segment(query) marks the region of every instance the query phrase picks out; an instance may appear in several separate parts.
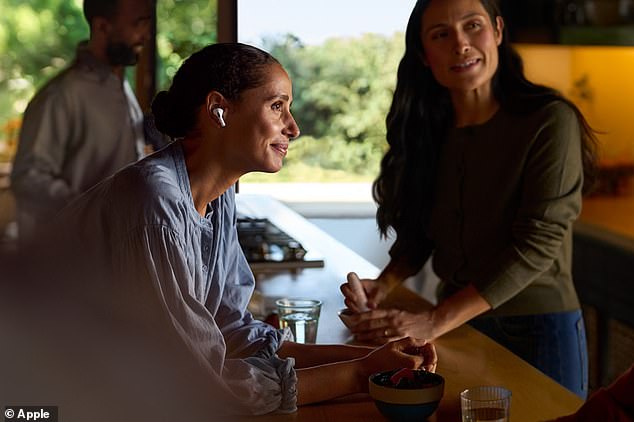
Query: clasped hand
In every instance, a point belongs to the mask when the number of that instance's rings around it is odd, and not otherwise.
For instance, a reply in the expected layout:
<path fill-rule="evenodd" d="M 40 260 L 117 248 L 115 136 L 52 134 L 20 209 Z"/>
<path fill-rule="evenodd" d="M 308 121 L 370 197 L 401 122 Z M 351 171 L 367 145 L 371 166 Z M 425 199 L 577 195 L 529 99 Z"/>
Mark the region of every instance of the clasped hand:
<path fill-rule="evenodd" d="M 430 340 L 434 338 L 433 330 L 434 326 L 432 311 L 423 311 L 415 313 L 397 309 L 382 309 L 376 308 L 389 293 L 389 289 L 385 284 L 373 279 L 359 279 L 355 273 L 349 273 L 348 282 L 341 285 L 341 290 L 345 297 L 345 305 L 355 313 L 349 316 L 350 328 L 356 340 L 363 342 L 369 342 L 381 344 L 407 337 Z M 363 289 L 358 288 L 359 282 Z"/>

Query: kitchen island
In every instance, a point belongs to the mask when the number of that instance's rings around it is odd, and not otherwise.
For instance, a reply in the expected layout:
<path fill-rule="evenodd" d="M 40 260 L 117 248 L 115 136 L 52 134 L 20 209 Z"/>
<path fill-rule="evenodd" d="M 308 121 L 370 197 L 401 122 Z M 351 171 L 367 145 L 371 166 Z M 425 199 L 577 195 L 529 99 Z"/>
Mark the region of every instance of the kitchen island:
<path fill-rule="evenodd" d="M 435 343 L 439 357 L 437 372 L 445 378 L 445 393 L 437 411 L 429 420 L 446 421 L 460 421 L 460 408 L 459 393 L 466 388 L 478 385 L 501 385 L 512 390 L 511 414 L 514 421 L 531 421 L 546 420 L 575 412 L 582 405 L 582 400 L 498 344 L 468 326 L 463 326 L 439 338 Z M 281 203 L 266 196 L 238 194 L 236 199 L 239 212 L 254 217 L 267 218 L 301 242 L 306 249 L 315 251 L 323 256 L 325 264 L 324 268 L 308 268 L 295 273 L 283 272 L 259 276 L 256 288 L 265 297 L 293 296 L 320 299 L 323 303 L 317 338 L 317 343 L 343 343 L 351 341 L 350 333 L 337 316 L 337 311 L 345 305 L 338 286 L 345 280 L 346 272 L 355 271 L 362 277 L 372 277 L 378 274 L 378 269 Z M 271 420 L 278 421 L 384 421 L 368 394 L 358 394 L 353 396 L 318 404 L 300 407 L 297 413 L 290 415 L 269 415 L 246 419 L 258 421 Z M 403 287 L 393 293 L 389 301 L 407 309 L 414 309 L 430 305 L 419 296 Z"/>

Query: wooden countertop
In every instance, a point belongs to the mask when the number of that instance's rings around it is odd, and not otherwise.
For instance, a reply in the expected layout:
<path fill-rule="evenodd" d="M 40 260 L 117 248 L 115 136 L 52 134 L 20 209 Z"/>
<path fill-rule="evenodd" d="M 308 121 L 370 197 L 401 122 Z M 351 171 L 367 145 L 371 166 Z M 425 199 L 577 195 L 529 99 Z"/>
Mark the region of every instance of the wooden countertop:
<path fill-rule="evenodd" d="M 546 420 L 575 412 L 582 405 L 582 400 L 504 348 L 467 325 L 439 338 L 436 342 L 439 358 L 437 372 L 445 378 L 445 392 L 437 412 L 431 417 L 430 421 L 460 421 L 459 393 L 466 388 L 479 385 L 503 385 L 512 391 L 511 415 L 513 421 L 533 421 Z M 340 343 L 350 341 L 350 333 L 336 315 L 337 310 L 343 307 L 343 297 L 338 289 L 348 271 L 355 271 L 365 277 L 375 276 L 379 270 L 309 222 L 282 204 L 266 196 L 237 194 L 237 205 L 240 212 L 256 217 L 265 217 L 296 238 L 308 249 L 314 249 L 324 257 L 326 267 L 319 269 L 305 269 L 295 274 L 289 273 L 265 274 L 258 279 L 256 288 L 266 296 L 295 296 L 314 297 L 323 301 L 317 339 L 318 343 Z M 269 415 L 244 419 L 258 421 L 384 421 L 368 394 L 358 394 L 319 404 L 300 407 L 297 413 L 290 415 Z M 421 297 L 404 288 L 399 288 L 389 299 L 407 309 L 412 309 L 429 306 Z"/>

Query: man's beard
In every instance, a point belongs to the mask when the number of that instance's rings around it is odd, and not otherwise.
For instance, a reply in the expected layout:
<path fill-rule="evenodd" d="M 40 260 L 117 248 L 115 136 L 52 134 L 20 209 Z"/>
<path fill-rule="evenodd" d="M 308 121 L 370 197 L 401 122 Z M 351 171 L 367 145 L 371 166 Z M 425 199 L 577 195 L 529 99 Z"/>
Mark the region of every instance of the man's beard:
<path fill-rule="evenodd" d="M 109 63 L 113 66 L 130 66 L 134 65 L 138 62 L 139 56 L 135 51 L 133 47 L 128 45 L 123 42 L 109 41 L 106 48 L 106 52 Z"/>

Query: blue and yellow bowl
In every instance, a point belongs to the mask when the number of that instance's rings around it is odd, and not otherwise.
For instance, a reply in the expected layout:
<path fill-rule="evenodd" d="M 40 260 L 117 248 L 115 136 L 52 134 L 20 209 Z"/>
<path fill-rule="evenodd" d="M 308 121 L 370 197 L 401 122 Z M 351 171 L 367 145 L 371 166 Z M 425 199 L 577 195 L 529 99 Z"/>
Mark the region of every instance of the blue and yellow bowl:
<path fill-rule="evenodd" d="M 419 389 L 415 386 L 408 388 L 402 388 L 386 385 L 384 380 L 400 370 L 399 369 L 372 374 L 369 378 L 369 392 L 380 412 L 391 421 L 405 422 L 412 421 L 420 421 L 430 416 L 436 410 L 444 392 L 444 378 L 440 375 L 422 370 L 414 370 L 417 375 L 425 381 Z"/>

